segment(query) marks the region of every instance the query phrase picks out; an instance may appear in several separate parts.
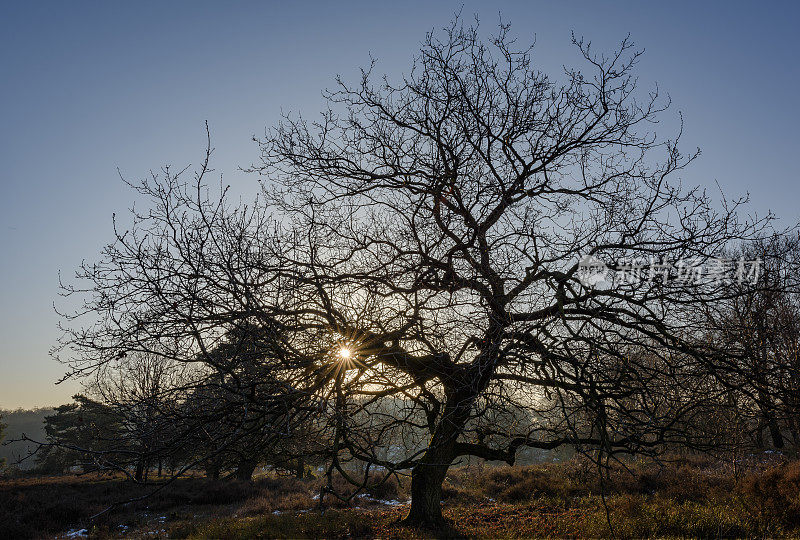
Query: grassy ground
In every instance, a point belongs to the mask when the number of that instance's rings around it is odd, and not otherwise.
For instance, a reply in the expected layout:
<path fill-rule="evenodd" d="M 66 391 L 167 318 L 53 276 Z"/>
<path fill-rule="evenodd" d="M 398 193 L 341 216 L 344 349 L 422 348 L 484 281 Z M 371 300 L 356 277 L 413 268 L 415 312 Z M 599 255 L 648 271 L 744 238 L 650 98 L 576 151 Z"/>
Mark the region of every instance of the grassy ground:
<path fill-rule="evenodd" d="M 499 538 L 558 537 L 753 537 L 800 536 L 800 461 L 753 464 L 745 470 L 713 462 L 681 460 L 672 464 L 630 463 L 630 472 L 617 467 L 604 487 L 606 505 L 602 500 L 599 482 L 590 464 L 575 460 L 564 463 L 528 467 L 477 467 L 454 469 L 444 484 L 444 513 L 452 528 L 439 532 L 412 530 L 395 524 L 406 511 L 408 481 L 387 483 L 347 504 L 337 503 L 320 510 L 315 499 L 321 480 L 300 480 L 264 476 L 251 483 L 184 478 L 146 499 L 125 505 L 90 521 L 88 517 L 103 510 L 110 502 L 146 494 L 148 488 L 133 485 L 118 478 L 74 477 L 14 479 L 0 482 L 0 534 L 2 538 L 87 536 L 99 538 L 420 538 L 436 536 Z"/>

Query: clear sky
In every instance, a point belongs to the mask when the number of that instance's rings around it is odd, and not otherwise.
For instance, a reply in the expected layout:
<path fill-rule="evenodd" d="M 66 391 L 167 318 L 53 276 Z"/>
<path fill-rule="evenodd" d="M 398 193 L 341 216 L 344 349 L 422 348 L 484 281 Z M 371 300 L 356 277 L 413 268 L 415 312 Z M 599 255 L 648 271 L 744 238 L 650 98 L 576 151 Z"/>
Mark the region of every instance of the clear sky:
<path fill-rule="evenodd" d="M 684 148 L 702 147 L 702 159 L 683 175 L 686 184 L 722 185 L 728 194 L 752 193 L 752 208 L 762 213 L 771 208 L 789 225 L 800 218 L 797 164 L 800 119 L 799 2 L 432 2 L 143 2 L 34 2 L 6 1 L 0 15 L 0 409 L 66 403 L 77 385 L 53 385 L 64 369 L 47 355 L 58 334 L 52 305 L 57 296 L 59 269 L 67 278 L 82 259 L 96 258 L 102 245 L 111 239 L 111 216 L 128 208 L 133 197 L 116 176 L 116 167 L 133 179 L 165 164 L 196 164 L 204 147 L 203 121 L 209 120 L 216 150 L 215 169 L 244 191 L 252 189 L 256 179 L 235 170 L 258 158 L 251 136 L 274 124 L 281 110 L 313 115 L 321 108 L 320 90 L 331 85 L 334 74 L 352 75 L 374 55 L 381 71 L 395 76 L 405 71 L 426 30 L 444 25 L 463 4 L 463 15 L 479 14 L 485 31 L 497 22 L 499 11 L 523 42 L 536 36 L 535 60 L 547 71 L 577 60 L 569 44 L 570 30 L 589 39 L 599 48 L 609 50 L 628 33 L 646 52 L 638 70 L 641 85 L 657 84 L 673 98 L 672 119 L 681 111 L 685 119 Z"/>

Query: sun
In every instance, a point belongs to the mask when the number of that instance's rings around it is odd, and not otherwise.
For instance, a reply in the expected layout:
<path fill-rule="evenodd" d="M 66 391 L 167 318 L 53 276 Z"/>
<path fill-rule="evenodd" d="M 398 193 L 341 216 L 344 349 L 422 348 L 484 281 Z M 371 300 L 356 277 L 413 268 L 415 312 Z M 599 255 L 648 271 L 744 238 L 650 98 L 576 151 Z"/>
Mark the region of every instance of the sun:
<path fill-rule="evenodd" d="M 362 370 L 366 368 L 364 361 L 365 358 L 363 349 L 360 342 L 352 337 L 338 333 L 333 336 L 335 340 L 331 343 L 326 355 L 325 355 L 330 366 L 331 373 L 334 373 L 337 377 L 352 370 Z"/>
<path fill-rule="evenodd" d="M 356 359 L 356 353 L 350 346 L 341 346 L 335 349 L 334 358 L 334 362 L 332 367 L 335 371 L 337 375 L 358 368 L 360 364 Z"/>

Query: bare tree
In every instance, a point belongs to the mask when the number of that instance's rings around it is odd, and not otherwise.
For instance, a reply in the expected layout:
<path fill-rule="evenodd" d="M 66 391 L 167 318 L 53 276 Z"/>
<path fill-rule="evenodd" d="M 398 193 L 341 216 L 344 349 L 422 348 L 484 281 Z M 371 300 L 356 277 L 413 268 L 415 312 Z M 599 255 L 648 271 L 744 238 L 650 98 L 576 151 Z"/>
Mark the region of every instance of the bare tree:
<path fill-rule="evenodd" d="M 784 448 L 786 435 L 790 435 L 793 443 L 798 445 L 798 417 L 800 410 L 797 396 L 800 389 L 800 364 L 797 359 L 800 342 L 800 243 L 795 230 L 791 235 L 777 234 L 758 238 L 742 246 L 734 256 L 759 261 L 759 279 L 753 283 L 732 282 L 728 285 L 733 291 L 731 298 L 710 311 L 712 318 L 710 322 L 722 347 L 730 351 L 738 351 L 738 369 L 734 370 L 727 382 L 731 391 L 737 394 L 739 412 L 747 421 L 757 447 L 764 448 L 763 430 L 767 429 L 773 448 Z"/>
<path fill-rule="evenodd" d="M 166 361 L 161 357 L 151 353 L 136 352 L 129 355 L 124 355 L 98 369 L 86 388 L 88 396 L 101 403 L 111 406 L 122 428 L 116 435 L 118 443 L 125 445 L 127 455 L 134 467 L 134 479 L 139 482 L 146 481 L 151 467 L 156 464 L 158 477 L 162 475 L 164 460 L 169 458 L 167 441 L 171 440 L 180 398 L 175 392 L 191 380 L 184 363 Z"/>
<path fill-rule="evenodd" d="M 84 309 L 68 317 L 59 351 L 68 351 L 72 377 L 93 372 L 125 351 L 152 352 L 167 360 L 195 363 L 215 376 L 237 377 L 237 373 L 212 353 L 235 326 L 252 325 L 266 329 L 263 373 L 269 373 L 271 401 L 258 415 L 288 410 L 286 426 L 305 420 L 330 442 L 328 476 L 339 473 L 360 486 L 369 481 L 370 466 L 387 475 L 411 471 L 410 524 L 441 524 L 441 484 L 451 463 L 466 455 L 513 463 L 518 449 L 572 445 L 611 457 L 618 452 L 651 452 L 666 444 L 709 445 L 714 439 L 690 427 L 710 400 L 705 383 L 736 366 L 716 349 L 696 312 L 730 292 L 710 279 L 692 283 L 661 272 L 661 264 L 691 258 L 698 264 L 708 263 L 728 245 L 756 233 L 765 220 L 738 221 L 736 210 L 742 200 L 717 205 L 701 189 L 683 189 L 674 177 L 697 156 L 680 154 L 676 140 L 662 140 L 649 131 L 669 104 L 655 91 L 639 92 L 633 72 L 640 55 L 627 38 L 610 56 L 595 53 L 588 42 L 572 39 L 587 71 L 568 69 L 558 80 L 536 70 L 532 49 L 516 50 L 506 25 L 488 42 L 457 20 L 442 32 L 429 34 L 409 74 L 396 83 L 374 76 L 372 64 L 354 86 L 341 81 L 326 95 L 330 106 L 315 123 L 289 117 L 259 141 L 264 195 L 251 205 L 235 205 L 205 188 L 210 149 L 193 182 L 167 169 L 133 186 L 153 202 L 105 251 L 100 263 L 84 265 L 64 294 L 84 298 Z M 608 265 L 610 277 L 619 276 L 629 260 L 649 260 L 644 272 L 661 276 L 593 285 L 581 277 L 587 256 Z M 363 477 L 355 475 L 349 461 L 368 464 Z"/>

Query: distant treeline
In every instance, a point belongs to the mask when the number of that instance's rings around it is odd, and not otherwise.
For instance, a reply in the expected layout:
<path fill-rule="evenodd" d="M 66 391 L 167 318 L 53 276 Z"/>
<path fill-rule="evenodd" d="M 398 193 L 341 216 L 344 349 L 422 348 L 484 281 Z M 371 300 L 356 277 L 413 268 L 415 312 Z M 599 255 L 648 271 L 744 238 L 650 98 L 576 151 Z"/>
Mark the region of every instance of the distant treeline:
<path fill-rule="evenodd" d="M 32 458 L 17 463 L 20 459 L 29 454 L 37 447 L 34 443 L 26 441 L 13 441 L 20 438 L 23 434 L 32 439 L 44 442 L 45 437 L 44 424 L 44 417 L 54 413 L 54 408 L 36 408 L 34 409 L 0 410 L 0 421 L 8 426 L 4 432 L 3 440 L 0 444 L 0 461 L 5 460 L 6 466 L 19 468 L 25 470 L 33 468 L 35 464 Z"/>

